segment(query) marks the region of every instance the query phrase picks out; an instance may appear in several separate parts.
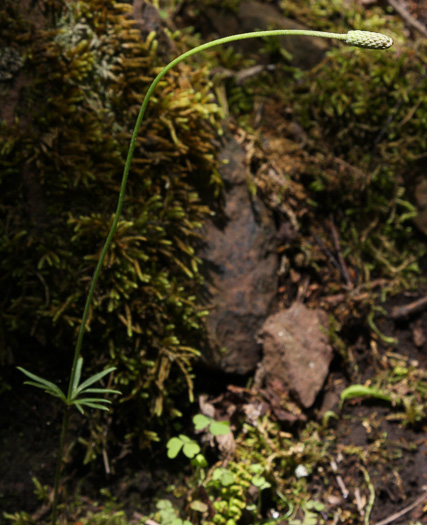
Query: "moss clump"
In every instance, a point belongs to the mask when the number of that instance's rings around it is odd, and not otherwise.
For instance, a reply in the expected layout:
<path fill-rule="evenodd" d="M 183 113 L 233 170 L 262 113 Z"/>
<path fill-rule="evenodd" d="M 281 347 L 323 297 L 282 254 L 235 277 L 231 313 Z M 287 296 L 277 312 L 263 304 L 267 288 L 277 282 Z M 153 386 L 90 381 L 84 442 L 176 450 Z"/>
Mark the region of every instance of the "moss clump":
<path fill-rule="evenodd" d="M 0 132 L 0 189 L 2 196 L 0 228 L 1 288 L 2 292 L 1 337 L 14 356 L 15 362 L 21 362 L 20 343 L 24 335 L 53 349 L 69 364 L 90 279 L 112 220 L 128 144 L 139 107 L 149 83 L 167 57 L 158 58 L 156 36 L 152 31 L 144 41 L 129 13 L 130 6 L 109 0 L 83 0 L 64 7 L 62 2 L 46 2 L 36 26 L 31 20 L 34 13 L 22 11 L 13 0 L 7 0 L 0 11 L 1 40 L 17 42 L 16 51 L 22 58 L 21 82 L 1 85 L 4 97 L 20 92 L 13 119 L 4 117 Z M 185 388 L 192 390 L 191 363 L 198 352 L 193 348 L 204 312 L 197 306 L 196 293 L 201 279 L 194 247 L 199 237 L 197 231 L 210 210 L 200 200 L 196 188 L 205 187 L 216 172 L 215 147 L 220 111 L 211 96 L 207 68 L 182 65 L 160 86 L 143 125 L 131 171 L 125 209 L 99 281 L 91 311 L 83 355 L 98 367 L 111 362 L 119 367 L 115 380 L 127 401 L 133 399 L 133 416 L 145 430 L 152 414 L 160 415 L 166 406 L 174 415 L 173 396 Z M 185 41 L 179 34 L 169 36 L 175 47 L 185 48 Z M 144 431 L 139 431 L 141 445 L 147 442 Z"/>
<path fill-rule="evenodd" d="M 396 17 L 388 11 L 385 12 L 381 7 L 373 6 L 366 8 L 358 2 L 349 2 L 345 0 L 303 0 L 299 2 L 294 2 L 290 0 L 281 0 L 280 6 L 285 16 L 295 19 L 313 29 L 320 30 L 346 33 L 351 29 L 382 32 L 386 27 L 403 28 L 402 23 L 397 21 Z"/>
<path fill-rule="evenodd" d="M 409 203 L 406 188 L 418 171 L 418 163 L 426 149 L 427 127 L 424 116 L 427 109 L 424 95 L 427 85 L 424 75 L 426 56 L 422 48 L 418 54 L 409 46 L 394 52 L 369 54 L 363 51 L 346 49 L 333 50 L 316 69 L 302 74 L 297 85 L 286 91 L 286 102 L 293 110 L 293 118 L 303 125 L 308 134 L 311 159 L 306 168 L 305 182 L 310 185 L 311 197 L 316 204 L 317 214 L 333 215 L 345 245 L 345 253 L 361 273 L 361 281 L 369 281 L 371 277 L 392 277 L 404 282 L 418 269 L 417 263 L 425 251 L 419 242 L 410 221 L 416 214 L 414 207 Z"/>

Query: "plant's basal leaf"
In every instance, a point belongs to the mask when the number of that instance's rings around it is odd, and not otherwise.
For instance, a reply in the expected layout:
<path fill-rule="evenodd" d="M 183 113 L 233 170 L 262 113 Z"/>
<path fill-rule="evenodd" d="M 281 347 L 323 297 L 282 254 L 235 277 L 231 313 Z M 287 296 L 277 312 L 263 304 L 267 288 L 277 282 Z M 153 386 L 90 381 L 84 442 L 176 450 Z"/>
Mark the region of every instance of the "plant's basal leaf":
<path fill-rule="evenodd" d="M 87 398 L 78 398 L 77 400 L 73 401 L 73 404 L 77 402 L 80 404 L 86 404 L 87 402 L 104 403 L 110 404 L 112 403 L 110 400 L 102 398 L 95 398 L 89 397 Z"/>
<path fill-rule="evenodd" d="M 79 410 L 79 412 L 83 415 L 84 415 L 84 411 L 83 409 L 78 402 L 76 402 L 72 404 Z"/>
<path fill-rule="evenodd" d="M 35 382 L 43 384 L 46 387 L 53 390 L 57 390 L 61 392 L 61 390 L 54 383 L 44 379 L 28 371 L 21 367 L 17 367 L 20 371 L 26 375 Z"/>
<path fill-rule="evenodd" d="M 81 384 L 80 384 L 76 390 L 76 393 L 79 393 L 85 389 L 92 384 L 98 381 L 108 374 L 117 369 L 115 368 L 117 367 L 111 367 L 107 369 L 92 376 L 86 380 Z"/>
<path fill-rule="evenodd" d="M 62 396 L 59 395 L 56 391 L 46 387 L 46 386 L 40 383 L 35 382 L 31 381 L 25 381 L 24 384 L 34 386 L 34 387 L 42 389 L 46 393 L 55 397 L 59 397 L 63 400 L 65 401 L 65 396 L 64 396 L 61 391 Z"/>
<path fill-rule="evenodd" d="M 25 383 L 45 390 L 47 392 L 58 397 L 64 401 L 66 400 L 65 394 L 61 391 L 59 387 L 52 382 L 46 380 L 28 371 L 21 367 L 17 367 L 22 373 L 34 381 L 30 382 Z"/>
<path fill-rule="evenodd" d="M 88 388 L 81 391 L 80 392 L 80 396 L 81 394 L 96 393 L 101 393 L 108 394 L 106 393 L 118 394 L 122 394 L 120 391 L 111 389 L 101 388 Z"/>
<path fill-rule="evenodd" d="M 103 405 L 96 403 L 89 402 L 85 402 L 83 403 L 78 403 L 78 405 L 83 406 L 81 405 L 88 407 L 102 410 L 107 411 L 109 411 L 109 408 Z"/>
<path fill-rule="evenodd" d="M 74 393 L 76 390 L 78 386 L 80 380 L 82 369 L 83 362 L 83 358 L 80 357 L 77 361 L 76 370 L 73 382 L 72 389 L 72 397 L 74 397 Z"/>

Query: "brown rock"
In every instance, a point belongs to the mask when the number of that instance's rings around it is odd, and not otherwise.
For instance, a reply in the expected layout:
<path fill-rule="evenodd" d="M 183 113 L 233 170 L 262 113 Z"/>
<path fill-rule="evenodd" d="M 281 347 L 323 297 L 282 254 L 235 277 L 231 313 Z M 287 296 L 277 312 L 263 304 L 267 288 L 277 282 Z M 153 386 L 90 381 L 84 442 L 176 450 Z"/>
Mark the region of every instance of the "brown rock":
<path fill-rule="evenodd" d="M 326 313 L 321 310 L 311 310 L 302 304 L 295 303 L 292 307 L 269 317 L 261 329 L 259 337 L 263 344 L 264 356 L 262 363 L 265 371 L 265 379 L 267 386 L 280 381 L 299 401 L 306 408 L 312 406 L 318 393 L 323 385 L 328 373 L 333 351 L 329 344 L 325 330 L 328 326 L 328 319 Z"/>
<path fill-rule="evenodd" d="M 244 149 L 232 138 L 226 145 L 220 157 L 230 160 L 222 169 L 222 175 L 225 185 L 223 213 L 205 224 L 202 232 L 207 244 L 198 254 L 204 262 L 204 272 L 207 280 L 206 289 L 206 305 L 212 308 L 206 323 L 213 363 L 227 372 L 245 374 L 253 370 L 260 359 L 260 348 L 255 336 L 265 320 L 273 311 L 276 299 L 278 265 L 276 231 L 272 215 L 257 197 L 251 197 L 247 186 Z"/>

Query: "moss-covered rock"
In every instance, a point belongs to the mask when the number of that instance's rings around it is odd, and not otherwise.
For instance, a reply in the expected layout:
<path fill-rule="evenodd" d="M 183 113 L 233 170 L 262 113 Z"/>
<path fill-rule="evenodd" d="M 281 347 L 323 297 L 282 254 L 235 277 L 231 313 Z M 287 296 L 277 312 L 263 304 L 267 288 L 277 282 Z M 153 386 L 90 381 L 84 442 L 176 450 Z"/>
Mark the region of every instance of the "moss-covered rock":
<path fill-rule="evenodd" d="M 21 6 L 13 0 L 7 0 L 0 9 L 0 46 L 14 42 L 8 53 L 0 55 L 0 88 L 2 98 L 7 101 L 1 112 L 0 149 L 0 215 L 1 335 L 3 360 L 7 350 L 17 364 L 22 360 L 20 340 L 24 337 L 56 351 L 65 363 L 70 363 L 88 286 L 114 214 L 125 156 L 139 107 L 149 84 L 170 53 L 157 54 L 156 33 L 147 31 L 143 39 L 128 5 L 110 0 L 83 0 L 66 5 L 58 1 L 43 2 L 40 9 Z M 211 95 L 206 67 L 183 64 L 158 87 L 139 137 L 129 181 L 125 209 L 102 272 L 91 309 L 83 356 L 98 367 L 111 362 L 119 368 L 114 379 L 124 393 L 124 401 L 134 400 L 132 411 L 140 427 L 148 428 L 146 421 L 154 414 L 160 415 L 166 406 L 173 416 L 173 396 L 186 388 L 192 392 L 191 363 L 198 352 L 194 345 L 200 334 L 200 318 L 204 315 L 194 298 L 201 280 L 194 248 L 199 228 L 210 209 L 201 203 L 196 188 L 207 187 L 212 176 L 216 174 L 215 145 L 220 112 Z M 185 38 L 179 34 L 172 35 L 162 29 L 175 53 L 185 50 Z M 37 354 L 25 365 L 36 373 L 39 368 Z M 140 443 L 147 443 L 141 430 Z"/>

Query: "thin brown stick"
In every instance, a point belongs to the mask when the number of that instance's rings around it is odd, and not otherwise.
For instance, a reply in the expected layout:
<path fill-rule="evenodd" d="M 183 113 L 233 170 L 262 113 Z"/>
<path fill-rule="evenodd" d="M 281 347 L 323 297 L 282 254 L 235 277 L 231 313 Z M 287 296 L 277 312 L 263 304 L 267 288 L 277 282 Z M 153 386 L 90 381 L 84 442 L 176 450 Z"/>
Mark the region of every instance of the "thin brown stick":
<path fill-rule="evenodd" d="M 398 512 L 392 515 L 385 519 L 375 523 L 375 525 L 387 525 L 391 523 L 409 512 L 415 508 L 419 505 L 426 499 L 427 499 L 427 492 L 426 492 L 420 496 L 411 504 L 405 508 Z"/>
<path fill-rule="evenodd" d="M 424 297 L 406 305 L 399 307 L 394 307 L 391 312 L 390 316 L 396 320 L 405 318 L 415 313 L 417 313 L 427 308 L 427 296 Z"/>
<path fill-rule="evenodd" d="M 409 25 L 419 32 L 425 37 L 427 37 L 427 29 L 424 24 L 423 24 L 412 16 L 410 12 L 406 8 L 399 0 L 388 0 L 388 2 L 395 10 L 407 23 Z"/>

